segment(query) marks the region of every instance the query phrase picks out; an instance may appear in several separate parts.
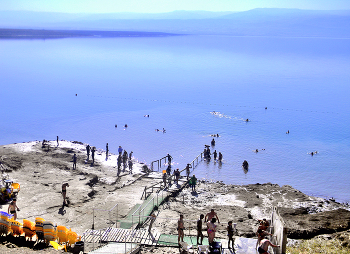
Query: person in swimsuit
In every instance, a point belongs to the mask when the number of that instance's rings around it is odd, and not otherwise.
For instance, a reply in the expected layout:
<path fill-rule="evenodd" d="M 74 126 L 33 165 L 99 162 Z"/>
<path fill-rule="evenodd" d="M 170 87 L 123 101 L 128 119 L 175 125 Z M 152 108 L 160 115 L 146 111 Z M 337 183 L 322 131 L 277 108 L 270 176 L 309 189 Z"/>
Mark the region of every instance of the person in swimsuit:
<path fill-rule="evenodd" d="M 212 244 L 214 240 L 215 236 L 216 228 L 215 221 L 216 223 L 216 218 L 212 218 L 210 222 L 207 223 L 208 229 L 208 238 L 209 244 Z"/>
<path fill-rule="evenodd" d="M 202 245 L 203 241 L 203 237 L 204 237 L 202 232 L 203 228 L 202 224 L 203 225 L 202 219 L 203 221 L 204 216 L 205 215 L 201 214 L 199 219 L 197 221 L 197 245 Z M 200 244 L 199 242 L 199 238 L 201 238 Z"/>
<path fill-rule="evenodd" d="M 8 211 L 8 213 L 14 216 L 15 217 L 13 217 L 15 221 L 17 218 L 17 211 L 19 211 L 19 209 L 16 204 L 16 199 L 12 199 L 14 200 L 9 204 Z"/>
<path fill-rule="evenodd" d="M 63 185 L 62 183 L 62 189 L 63 203 L 65 206 L 66 202 L 66 187 L 69 187 L 69 184 L 68 183 L 64 183 Z"/>
<path fill-rule="evenodd" d="M 178 233 L 178 242 L 180 245 L 180 238 L 182 243 L 184 240 L 183 241 L 184 237 L 184 225 L 183 216 L 181 213 L 180 218 L 178 221 L 178 229 L 177 227 Z"/>
<path fill-rule="evenodd" d="M 232 226 L 232 221 L 229 221 L 228 224 L 227 228 L 228 242 L 228 246 L 229 250 L 231 247 L 230 242 L 232 245 L 232 249 L 234 249 L 234 240 L 233 235 L 234 237 L 234 230 Z"/>
<path fill-rule="evenodd" d="M 268 239 L 265 239 L 261 240 L 259 247 L 258 248 L 258 250 L 259 254 L 269 254 L 268 250 L 267 252 L 269 246 L 276 247 L 280 247 L 279 245 L 275 245 L 271 243 Z"/>
<path fill-rule="evenodd" d="M 187 180 L 189 180 L 190 171 L 190 167 L 191 168 L 193 167 L 189 164 L 187 164 L 186 168 L 186 172 Z"/>
<path fill-rule="evenodd" d="M 218 222 L 218 224 L 219 222 L 220 224 L 219 219 L 217 215 L 214 210 L 215 209 L 211 209 L 211 212 L 207 213 L 205 217 L 205 222 L 207 222 L 211 221 L 211 219 L 215 217 Z"/>

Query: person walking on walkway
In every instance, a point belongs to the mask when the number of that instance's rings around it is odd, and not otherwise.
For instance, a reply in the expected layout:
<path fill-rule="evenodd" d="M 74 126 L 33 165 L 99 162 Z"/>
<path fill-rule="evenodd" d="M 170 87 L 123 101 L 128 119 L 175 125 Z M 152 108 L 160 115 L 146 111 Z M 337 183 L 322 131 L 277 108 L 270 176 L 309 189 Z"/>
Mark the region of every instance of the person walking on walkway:
<path fill-rule="evenodd" d="M 178 185 L 178 182 L 180 178 L 180 172 L 178 168 L 174 171 L 175 180 L 177 185 Z"/>
<path fill-rule="evenodd" d="M 189 169 L 193 167 L 189 164 L 187 164 L 186 169 L 187 180 L 189 180 L 190 171 L 191 170 Z"/>
<path fill-rule="evenodd" d="M 163 178 L 164 188 L 166 188 L 166 181 L 167 183 L 166 179 L 167 181 L 167 176 L 166 171 L 164 174 L 163 172 L 162 180 Z"/>
<path fill-rule="evenodd" d="M 169 155 L 171 154 L 167 154 L 168 164 L 169 165 L 171 165 L 172 160 L 172 156 Z"/>

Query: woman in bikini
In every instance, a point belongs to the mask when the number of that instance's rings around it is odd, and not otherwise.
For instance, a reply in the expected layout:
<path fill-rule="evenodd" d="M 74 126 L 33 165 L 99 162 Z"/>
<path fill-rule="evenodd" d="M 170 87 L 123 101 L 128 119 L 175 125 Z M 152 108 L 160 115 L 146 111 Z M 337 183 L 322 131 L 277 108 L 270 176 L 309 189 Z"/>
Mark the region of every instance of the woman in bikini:
<path fill-rule="evenodd" d="M 212 218 L 210 222 L 207 223 L 208 229 L 207 227 L 208 231 L 208 238 L 209 244 L 212 244 L 214 240 L 215 236 L 216 228 L 215 221 L 216 223 L 216 218 Z"/>

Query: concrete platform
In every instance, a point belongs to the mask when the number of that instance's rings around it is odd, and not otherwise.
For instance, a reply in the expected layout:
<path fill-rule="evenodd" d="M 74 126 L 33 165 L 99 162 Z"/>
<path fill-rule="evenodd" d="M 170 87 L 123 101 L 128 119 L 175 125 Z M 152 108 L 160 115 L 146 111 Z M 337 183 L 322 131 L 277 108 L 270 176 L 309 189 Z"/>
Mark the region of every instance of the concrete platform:
<path fill-rule="evenodd" d="M 128 244 L 122 243 L 110 243 L 96 250 L 89 252 L 91 254 L 126 254 L 124 253 L 130 254 L 137 253 L 139 249 L 139 245 L 132 243 L 126 243 Z"/>

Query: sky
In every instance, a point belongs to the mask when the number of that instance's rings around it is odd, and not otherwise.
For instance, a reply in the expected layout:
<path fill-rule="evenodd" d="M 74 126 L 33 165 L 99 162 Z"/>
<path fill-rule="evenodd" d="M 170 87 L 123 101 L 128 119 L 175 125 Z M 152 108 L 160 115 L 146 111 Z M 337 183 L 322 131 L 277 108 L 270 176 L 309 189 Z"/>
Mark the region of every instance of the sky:
<path fill-rule="evenodd" d="M 108 13 L 125 12 L 154 13 L 169 12 L 177 10 L 193 10 L 216 11 L 244 11 L 256 8 L 293 8 L 315 10 L 350 10 L 350 0 L 0 0 L 0 10 L 25 10 L 36 11 L 55 12 L 78 13 Z"/>

